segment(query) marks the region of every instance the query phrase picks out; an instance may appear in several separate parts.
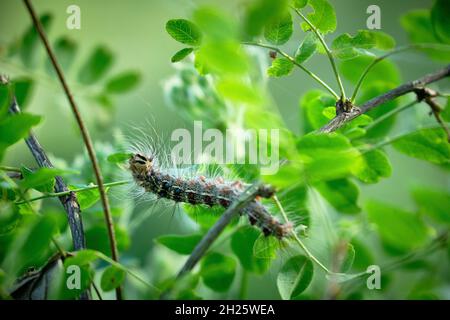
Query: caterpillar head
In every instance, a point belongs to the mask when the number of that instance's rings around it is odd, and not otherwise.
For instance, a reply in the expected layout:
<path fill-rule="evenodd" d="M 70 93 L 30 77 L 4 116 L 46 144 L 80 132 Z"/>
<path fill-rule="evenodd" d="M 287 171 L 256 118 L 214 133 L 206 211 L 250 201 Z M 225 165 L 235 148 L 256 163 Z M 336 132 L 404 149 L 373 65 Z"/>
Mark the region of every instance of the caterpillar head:
<path fill-rule="evenodd" d="M 131 172 L 136 176 L 145 175 L 150 171 L 151 171 L 153 164 L 153 157 L 148 157 L 138 153 L 134 154 L 133 154 L 129 160 L 129 164 Z"/>

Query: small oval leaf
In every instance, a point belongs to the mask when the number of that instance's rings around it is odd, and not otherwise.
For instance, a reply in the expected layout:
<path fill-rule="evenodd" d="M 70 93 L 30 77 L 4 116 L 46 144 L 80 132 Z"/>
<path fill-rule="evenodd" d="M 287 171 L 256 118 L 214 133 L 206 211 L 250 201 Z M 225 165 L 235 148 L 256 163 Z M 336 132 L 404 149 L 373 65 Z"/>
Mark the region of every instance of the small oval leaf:
<path fill-rule="evenodd" d="M 201 41 L 201 33 L 197 26 L 192 22 L 188 20 L 184 19 L 171 19 L 166 24 L 166 30 L 172 38 L 181 43 L 189 45 L 196 46 L 200 45 Z"/>
<path fill-rule="evenodd" d="M 171 61 L 173 63 L 178 62 L 182 60 L 186 57 L 191 53 L 192 53 L 194 49 L 192 48 L 183 48 L 177 52 L 172 56 Z"/>
<path fill-rule="evenodd" d="M 312 280 L 314 271 L 313 264 L 309 259 L 302 255 L 298 255 L 291 258 L 284 264 L 279 273 L 277 279 L 277 285 L 281 296 L 284 300 L 288 300 L 294 298 L 300 294 L 308 287 Z"/>
<path fill-rule="evenodd" d="M 101 286 L 102 290 L 106 291 L 110 291 L 118 287 L 122 284 L 125 279 L 126 275 L 125 271 L 115 266 L 111 265 L 112 266 L 107 267 L 103 273 L 101 279 Z"/>

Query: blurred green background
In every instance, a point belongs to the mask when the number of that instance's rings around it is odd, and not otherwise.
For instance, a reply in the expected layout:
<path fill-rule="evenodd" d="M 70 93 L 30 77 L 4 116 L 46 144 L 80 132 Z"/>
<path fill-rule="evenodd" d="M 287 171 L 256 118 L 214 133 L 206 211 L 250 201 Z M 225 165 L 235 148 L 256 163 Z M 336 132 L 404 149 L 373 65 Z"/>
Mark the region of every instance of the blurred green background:
<path fill-rule="evenodd" d="M 219 1 L 145 0 L 122 1 L 118 0 L 77 1 L 73 0 L 34 0 L 34 5 L 39 14 L 49 12 L 55 17 L 49 32 L 49 38 L 53 40 L 64 35 L 76 41 L 80 48 L 69 75 L 69 83 L 87 121 L 95 141 L 111 141 L 111 131 L 96 127 L 90 119 L 93 108 L 98 108 L 85 98 L 85 88 L 74 81 L 70 73 L 76 71 L 93 48 L 100 43 L 106 46 L 115 54 L 115 63 L 108 75 L 124 70 L 138 70 L 142 78 L 137 89 L 127 94 L 118 96 L 115 101 L 116 111 L 109 129 L 120 128 L 126 135 L 132 127 L 145 125 L 146 118 L 153 121 L 161 135 L 168 136 L 173 129 L 181 127 L 191 128 L 192 124 L 188 123 L 165 104 L 163 87 L 164 81 L 174 74 L 175 70 L 170 58 L 180 47 L 165 31 L 165 21 L 175 18 L 189 18 L 193 9 L 201 5 L 211 5 L 232 12 L 238 12 L 243 2 L 238 0 Z M 77 129 L 62 91 L 55 79 L 26 69 L 2 57 L 0 61 L 0 73 L 9 74 L 12 78 L 24 75 L 32 76 L 37 82 L 27 108 L 30 112 L 45 115 L 45 120 L 35 131 L 45 149 L 54 156 L 72 162 L 84 149 Z M 395 204 L 401 203 L 404 208 L 411 207 L 410 190 L 413 185 L 433 186 L 448 190 L 450 186 L 448 175 L 442 170 L 425 162 L 406 157 L 388 148 L 393 165 L 393 176 L 374 185 L 363 185 L 361 191 L 361 203 L 367 198 L 378 199 Z M 382 30 L 395 38 L 398 45 L 407 44 L 407 34 L 401 29 L 399 19 L 407 11 L 417 8 L 429 8 L 433 1 L 415 0 L 392 1 L 354 0 L 331 1 L 335 8 L 338 22 L 337 34 L 366 28 L 367 7 L 373 3 L 381 7 Z M 317 86 L 303 72 L 295 71 L 292 76 L 270 80 L 270 92 L 285 122 L 294 132 L 298 132 L 299 114 L 299 98 L 308 90 Z M 183 230 L 183 219 L 170 219 L 170 215 L 152 215 L 133 236 L 129 255 L 145 260 L 154 236 L 176 230 Z M 30 24 L 30 19 L 21 1 L 11 0 L 1 0 L 0 5 L 0 49 L 21 37 Z M 403 80 L 412 80 L 438 68 L 437 64 L 417 53 L 405 53 L 392 58 L 400 68 Z M 269 274 L 258 285 L 256 276 L 250 288 L 249 298 L 271 298 L 276 290 L 274 276 Z M 8 151 L 4 163 L 16 166 L 22 164 L 33 166 L 34 162 L 25 144 L 17 144 Z M 307 64 L 328 83 L 334 83 L 334 77 L 324 56 L 316 55 Z M 66 25 L 66 8 L 74 3 L 81 8 L 81 30 L 67 30 Z M 425 112 L 423 108 L 417 107 L 406 116 L 414 119 Z M 410 121 L 409 128 L 398 126 L 390 134 L 414 128 L 414 121 Z M 449 89 L 449 80 L 444 80 L 438 85 Z M 296 44 L 285 46 L 286 51 L 294 52 Z M 299 32 L 297 27 L 293 37 L 299 38 Z M 327 41 L 332 41 L 333 35 Z"/>

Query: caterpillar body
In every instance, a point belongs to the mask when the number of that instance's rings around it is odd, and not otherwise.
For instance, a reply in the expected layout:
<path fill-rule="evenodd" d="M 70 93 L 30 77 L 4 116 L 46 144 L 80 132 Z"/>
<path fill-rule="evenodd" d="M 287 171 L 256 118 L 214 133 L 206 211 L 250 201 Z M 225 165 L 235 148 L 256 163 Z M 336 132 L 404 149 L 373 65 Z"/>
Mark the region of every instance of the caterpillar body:
<path fill-rule="evenodd" d="M 151 157 L 146 156 L 139 153 L 134 153 L 129 160 L 129 167 L 135 182 L 147 192 L 150 192 L 161 198 L 165 198 L 178 202 L 188 203 L 194 205 L 220 206 L 226 208 L 230 206 L 233 201 L 235 201 L 244 190 L 244 185 L 239 181 L 226 181 L 222 178 L 208 179 L 202 176 L 190 179 L 186 179 L 161 171 Z M 286 238 L 292 231 L 293 227 L 291 223 L 282 223 L 272 216 L 258 199 L 253 199 L 240 213 L 248 217 L 250 223 L 260 228 L 265 236 L 274 236 L 279 239 Z"/>

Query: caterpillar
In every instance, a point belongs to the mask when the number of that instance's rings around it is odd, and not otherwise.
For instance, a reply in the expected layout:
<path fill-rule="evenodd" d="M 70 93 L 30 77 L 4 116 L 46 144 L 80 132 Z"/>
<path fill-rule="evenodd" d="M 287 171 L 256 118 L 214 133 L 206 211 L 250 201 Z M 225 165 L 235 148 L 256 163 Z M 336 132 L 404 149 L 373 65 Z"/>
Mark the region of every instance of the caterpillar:
<path fill-rule="evenodd" d="M 244 190 L 244 184 L 239 181 L 226 181 L 222 178 L 209 179 L 203 176 L 187 179 L 166 173 L 159 169 L 152 156 L 146 156 L 140 153 L 133 153 L 129 160 L 129 168 L 136 183 L 146 191 L 154 194 L 159 197 L 179 202 L 188 203 L 194 205 L 220 206 L 226 208 L 230 206 L 233 201 L 235 201 Z M 282 223 L 272 216 L 258 199 L 253 199 L 240 213 L 247 216 L 251 225 L 255 225 L 260 228 L 265 236 L 273 236 L 279 239 L 287 238 L 291 233 L 294 226 L 290 223 Z"/>

